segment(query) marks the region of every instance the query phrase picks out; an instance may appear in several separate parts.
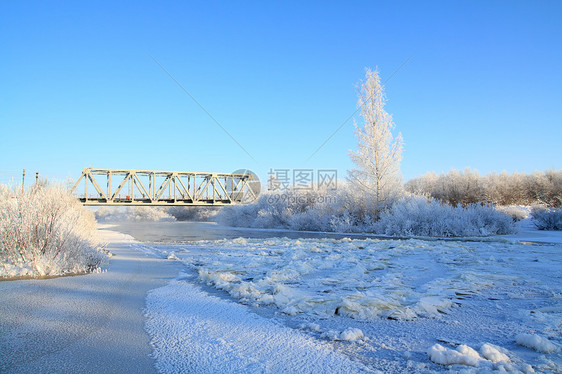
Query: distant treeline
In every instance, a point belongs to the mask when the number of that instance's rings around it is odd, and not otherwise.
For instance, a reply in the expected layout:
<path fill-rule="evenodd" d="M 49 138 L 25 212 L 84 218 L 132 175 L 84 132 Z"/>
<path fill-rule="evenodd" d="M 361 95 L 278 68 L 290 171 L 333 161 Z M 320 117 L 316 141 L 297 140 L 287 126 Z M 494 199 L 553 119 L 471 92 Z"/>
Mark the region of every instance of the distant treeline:
<path fill-rule="evenodd" d="M 405 184 L 405 189 L 414 194 L 430 196 L 455 206 L 459 204 L 464 206 L 475 203 L 490 203 L 498 205 L 534 205 L 539 204 L 551 207 L 562 207 L 562 170 L 557 171 L 551 170 L 529 174 L 517 173 L 510 174 L 506 172 L 489 174 L 481 177 L 476 170 L 467 169 L 462 172 L 456 170 L 452 170 L 445 174 L 428 173 L 423 176 L 412 179 Z"/>

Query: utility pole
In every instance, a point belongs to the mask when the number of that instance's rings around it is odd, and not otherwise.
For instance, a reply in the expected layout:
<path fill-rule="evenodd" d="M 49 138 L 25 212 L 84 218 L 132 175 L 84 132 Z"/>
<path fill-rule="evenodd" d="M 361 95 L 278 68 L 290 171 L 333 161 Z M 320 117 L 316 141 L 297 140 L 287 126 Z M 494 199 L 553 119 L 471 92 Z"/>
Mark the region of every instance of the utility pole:
<path fill-rule="evenodd" d="M 38 183 L 39 174 L 37 171 L 36 174 L 36 186 Z"/>
<path fill-rule="evenodd" d="M 25 169 L 23 169 L 22 184 L 22 194 L 24 194 L 24 190 L 25 178 Z"/>

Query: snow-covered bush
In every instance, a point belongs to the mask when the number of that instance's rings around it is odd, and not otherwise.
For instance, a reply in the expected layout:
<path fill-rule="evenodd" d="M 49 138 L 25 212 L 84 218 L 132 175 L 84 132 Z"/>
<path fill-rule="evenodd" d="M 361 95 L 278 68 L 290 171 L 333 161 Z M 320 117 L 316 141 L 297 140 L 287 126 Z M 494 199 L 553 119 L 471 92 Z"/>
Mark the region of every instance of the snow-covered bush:
<path fill-rule="evenodd" d="M 167 212 L 172 216 L 179 221 L 200 221 L 205 222 L 210 221 L 217 215 L 221 208 L 222 207 L 210 206 L 201 206 L 187 207 L 178 206 L 174 207 L 170 207 Z"/>
<path fill-rule="evenodd" d="M 121 222 L 132 221 L 136 222 L 157 221 L 175 221 L 175 218 L 168 213 L 165 208 L 155 207 L 131 206 L 133 207 L 102 207 L 96 210 L 95 217 L 98 222 Z"/>
<path fill-rule="evenodd" d="M 107 257 L 95 238 L 96 223 L 93 214 L 85 209 L 81 205 L 65 188 L 58 186 L 36 186 L 23 194 L 18 190 L 2 185 L 0 191 L 0 276 L 38 276 L 90 272 L 100 267 Z"/>
<path fill-rule="evenodd" d="M 266 192 L 261 194 L 257 202 L 246 205 L 237 205 L 224 207 L 216 217 L 216 221 L 225 225 L 239 227 L 266 228 L 280 228 L 305 231 L 354 232 L 366 232 L 365 227 L 370 227 L 376 218 L 376 212 L 380 210 L 381 204 L 377 204 L 367 198 L 363 198 L 352 193 L 349 186 L 344 185 L 337 190 L 316 190 L 312 191 L 290 190 L 279 192 Z"/>
<path fill-rule="evenodd" d="M 439 237 L 482 236 L 512 233 L 514 229 L 513 220 L 509 215 L 499 212 L 492 207 L 473 204 L 466 207 L 459 206 L 454 207 L 441 203 L 434 199 L 416 196 L 406 197 L 391 203 L 385 207 L 377 204 L 371 204 L 369 199 L 356 196 L 352 191 L 344 187 L 336 191 L 321 192 L 307 192 L 289 191 L 282 195 L 267 193 L 262 194 L 257 202 L 253 204 L 226 207 L 216 216 L 220 223 L 231 226 L 259 228 L 281 228 L 299 230 L 341 232 L 361 232 L 399 236 L 434 236 Z"/>
<path fill-rule="evenodd" d="M 511 217 L 498 211 L 491 206 L 472 204 L 465 208 L 461 206 L 454 207 L 441 203 L 436 200 L 417 196 L 405 197 L 394 204 L 391 208 L 381 213 L 380 218 L 374 225 L 373 231 L 382 234 L 394 236 L 421 236 L 444 237 L 477 236 L 499 235 L 513 233 L 515 229 Z"/>
<path fill-rule="evenodd" d="M 263 193 L 256 202 L 251 204 L 226 206 L 219 212 L 215 218 L 218 223 L 229 226 L 240 227 L 263 228 L 290 228 L 289 220 L 291 215 L 286 199 L 279 199 L 272 194 L 267 193 Z"/>
<path fill-rule="evenodd" d="M 555 208 L 533 207 L 531 215 L 534 220 L 535 226 L 540 230 L 562 230 L 562 208 L 554 209 Z"/>

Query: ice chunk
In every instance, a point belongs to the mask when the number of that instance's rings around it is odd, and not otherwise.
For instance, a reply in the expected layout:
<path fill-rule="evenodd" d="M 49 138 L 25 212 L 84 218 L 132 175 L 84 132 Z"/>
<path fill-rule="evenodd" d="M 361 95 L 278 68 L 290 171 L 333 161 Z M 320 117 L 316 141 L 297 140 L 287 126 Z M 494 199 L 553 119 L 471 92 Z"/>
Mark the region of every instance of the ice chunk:
<path fill-rule="evenodd" d="M 520 334 L 516 336 L 516 340 L 517 344 L 530 348 L 538 352 L 545 353 L 554 353 L 559 351 L 559 347 L 545 338 L 535 334 Z"/>
<path fill-rule="evenodd" d="M 240 238 L 236 238 L 232 240 L 233 243 L 238 244 L 244 245 L 248 244 L 248 240 L 242 237 L 238 237 Z"/>
<path fill-rule="evenodd" d="M 321 331 L 320 325 L 319 325 L 315 323 L 309 323 L 307 324 L 300 324 L 302 325 L 298 328 L 305 330 L 314 331 L 318 332 Z"/>
<path fill-rule="evenodd" d="M 481 346 L 480 350 L 480 354 L 486 359 L 495 363 L 502 362 L 509 363 L 510 361 L 509 357 L 501 351 L 506 351 L 501 348 L 491 344 L 486 343 Z"/>
<path fill-rule="evenodd" d="M 452 306 L 452 302 L 450 300 L 441 298 L 437 296 L 429 296 L 427 297 L 422 297 L 419 301 L 419 305 L 421 309 L 429 314 L 434 315 L 439 315 L 439 312 L 442 312 Z"/>
<path fill-rule="evenodd" d="M 430 360 L 438 364 L 445 365 L 452 365 L 457 364 L 471 366 L 477 366 L 482 359 L 477 351 L 465 345 L 461 345 L 455 350 L 449 349 L 444 347 L 439 344 L 434 344 L 428 351 L 428 353 Z"/>
<path fill-rule="evenodd" d="M 332 330 L 328 331 L 323 334 L 324 337 L 331 340 L 342 341 L 355 341 L 364 338 L 364 335 L 361 329 L 355 328 L 351 328 L 351 327 L 341 332 L 336 331 Z"/>
<path fill-rule="evenodd" d="M 409 307 L 404 307 L 406 308 L 397 309 L 388 315 L 388 319 L 401 320 L 413 320 L 417 318 L 417 313 Z"/>
<path fill-rule="evenodd" d="M 240 278 L 229 272 L 216 272 L 210 271 L 203 269 L 199 269 L 199 279 L 206 283 L 210 285 L 214 285 L 220 289 L 230 289 L 229 285 L 232 283 L 239 282 Z"/>
<path fill-rule="evenodd" d="M 167 257 L 168 260 L 179 260 L 179 259 L 175 253 L 176 252 L 170 252 Z"/>
<path fill-rule="evenodd" d="M 363 338 L 364 336 L 363 331 L 357 328 L 349 328 L 340 333 L 339 340 L 350 341 L 355 341 Z"/>

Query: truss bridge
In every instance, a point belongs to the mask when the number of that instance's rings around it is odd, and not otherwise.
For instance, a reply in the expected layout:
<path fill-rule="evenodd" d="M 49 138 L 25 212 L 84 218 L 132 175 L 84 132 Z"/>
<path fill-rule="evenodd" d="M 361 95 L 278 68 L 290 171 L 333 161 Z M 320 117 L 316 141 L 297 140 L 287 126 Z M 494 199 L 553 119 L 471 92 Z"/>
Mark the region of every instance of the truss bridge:
<path fill-rule="evenodd" d="M 81 203 L 88 206 L 190 206 L 223 205 L 238 203 L 247 203 L 255 200 L 261 191 L 261 186 L 259 180 L 255 174 L 248 170 L 242 170 L 232 173 L 212 173 L 190 172 L 143 170 L 121 169 L 103 169 L 85 168 L 72 188 L 72 192 L 76 194 Z"/>

